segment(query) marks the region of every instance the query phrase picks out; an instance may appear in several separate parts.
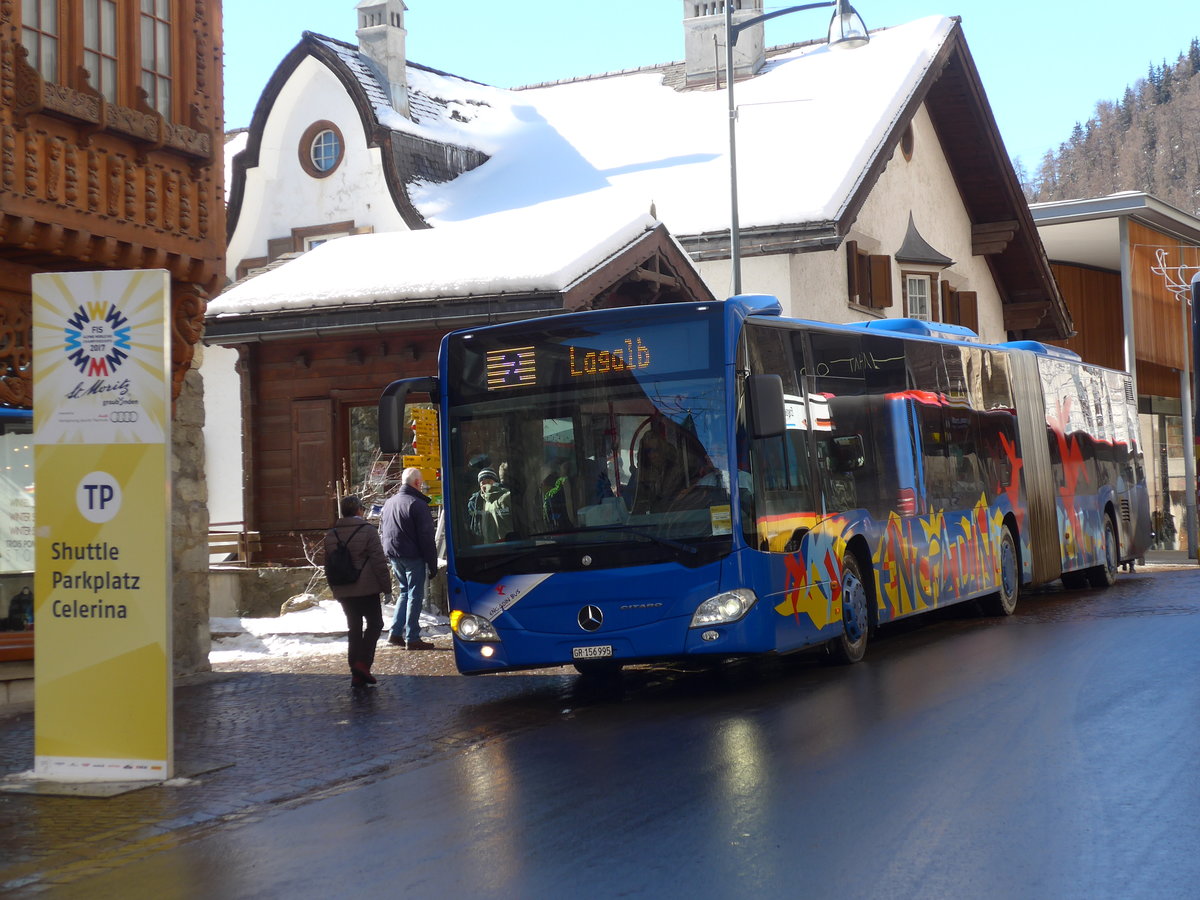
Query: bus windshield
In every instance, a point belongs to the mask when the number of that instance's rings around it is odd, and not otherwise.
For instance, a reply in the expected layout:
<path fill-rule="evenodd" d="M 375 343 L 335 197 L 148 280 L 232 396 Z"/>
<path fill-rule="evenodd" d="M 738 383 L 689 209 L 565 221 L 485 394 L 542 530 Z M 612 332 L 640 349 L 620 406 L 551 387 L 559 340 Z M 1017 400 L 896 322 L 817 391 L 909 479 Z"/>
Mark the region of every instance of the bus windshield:
<path fill-rule="evenodd" d="M 680 327 L 693 330 L 693 342 L 668 341 L 665 326 L 642 327 L 630 338 L 617 329 L 585 334 L 561 331 L 522 335 L 528 344 L 514 351 L 505 331 L 496 339 L 458 348 L 456 369 L 464 375 L 451 389 L 448 420 L 450 452 L 443 478 L 457 569 L 465 577 L 486 580 L 499 572 L 545 572 L 621 567 L 669 560 L 697 566 L 732 548 L 725 382 L 722 375 L 709 370 L 709 321 L 692 321 Z M 536 374 L 512 385 L 497 382 L 496 366 L 518 369 L 531 366 Z"/>

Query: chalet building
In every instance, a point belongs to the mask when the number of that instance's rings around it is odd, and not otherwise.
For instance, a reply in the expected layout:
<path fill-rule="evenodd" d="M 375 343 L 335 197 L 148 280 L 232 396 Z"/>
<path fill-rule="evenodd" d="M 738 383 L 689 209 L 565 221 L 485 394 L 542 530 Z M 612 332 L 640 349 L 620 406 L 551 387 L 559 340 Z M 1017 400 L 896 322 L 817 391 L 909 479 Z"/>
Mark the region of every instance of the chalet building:
<path fill-rule="evenodd" d="M 38 272 L 137 269 L 167 269 L 171 279 L 175 494 L 173 508 L 175 579 L 174 649 L 176 671 L 187 672 L 208 668 L 206 515 L 200 431 L 203 415 L 202 384 L 192 358 L 203 328 L 205 303 L 224 285 L 225 214 L 220 150 L 222 122 L 221 8 L 218 0 L 112 0 L 103 4 L 0 0 L 0 322 L 0 405 L 9 410 L 31 408 L 31 276 Z"/>
<path fill-rule="evenodd" d="M 435 373 L 440 338 L 451 328 L 594 308 L 714 299 L 685 253 L 649 212 L 624 216 L 579 203 L 574 213 L 537 208 L 412 233 L 396 232 L 349 237 L 323 245 L 297 259 L 236 284 L 210 305 L 207 334 L 209 361 L 224 354 L 243 376 L 223 389 L 244 397 L 246 430 L 241 446 L 222 446 L 219 436 L 212 438 L 213 471 L 245 472 L 244 507 L 213 508 L 213 516 L 228 515 L 252 523 L 262 545 L 258 560 L 301 564 L 305 539 L 314 544 L 329 526 L 336 482 L 356 490 L 377 479 L 377 405 L 381 387 L 396 378 Z M 556 215 L 579 216 L 587 223 L 564 234 L 552 233 Z M 207 428 L 218 435 L 224 423 L 213 419 Z"/>
<path fill-rule="evenodd" d="M 683 61 L 520 89 L 487 86 L 406 59 L 402 0 L 362 0 L 356 45 L 307 32 L 273 73 L 230 165 L 228 275 L 237 280 L 338 238 L 444 229 L 540 206 L 547 217 L 569 213 L 568 199 L 602 194 L 640 214 L 650 210 L 673 237 L 664 247 L 682 248 L 713 296 L 727 296 L 733 283 L 727 94 L 722 72 L 713 68 L 713 36 L 724 41 L 722 4 L 682 4 Z M 761 22 L 741 31 L 736 69 L 738 189 L 743 292 L 778 295 L 789 315 L 840 322 L 904 316 L 967 325 L 987 340 L 1067 338 L 1074 330 L 1003 145 L 958 19 L 934 17 L 872 31 L 867 46 L 840 52 L 820 41 L 767 49 Z M 350 345 L 332 349 L 329 328 L 289 331 L 290 349 L 276 349 L 261 312 L 228 308 L 219 298 L 210 309 L 205 374 L 244 396 L 248 434 L 226 433 L 210 415 L 210 452 L 227 461 L 243 451 L 244 475 L 223 479 L 212 500 L 255 528 L 300 528 L 298 511 L 279 517 L 297 491 L 296 477 L 331 484 L 342 472 L 351 421 L 331 407 L 303 439 L 297 431 L 305 404 L 329 402 L 335 377 L 314 363 L 268 385 L 265 366 L 283 368 L 307 342 L 310 358 L 346 359 Z M 431 329 L 393 320 L 372 353 L 389 357 L 362 397 L 401 375 L 434 373 L 433 338 L 457 323 L 430 310 Z M 664 272 L 686 284 L 686 270 L 668 253 L 650 263 L 626 260 L 619 270 Z M 304 476 L 295 475 L 322 429 L 333 451 Z M 534 315 L 496 296 L 487 315 Z M 574 229 L 576 220 L 546 218 L 543 234 Z M 257 406 L 268 394 L 279 404 L 265 423 Z M 762 12 L 761 0 L 746 0 L 737 21 Z M 356 296 L 355 274 L 346 271 L 345 293 Z M 321 525 L 333 515 L 329 490 Z M 239 316 L 251 325 L 233 338 Z M 395 351 L 420 346 L 416 357 Z"/>
<path fill-rule="evenodd" d="M 1078 334 L 1060 343 L 1088 361 L 1134 373 L 1157 549 L 1196 549 L 1187 547 L 1184 512 L 1187 485 L 1186 458 L 1193 450 L 1184 443 L 1184 385 L 1193 383 L 1194 337 L 1188 305 L 1191 279 L 1200 271 L 1200 220 L 1142 192 L 1124 192 L 1104 197 L 1035 204 L 1031 211 Z"/>

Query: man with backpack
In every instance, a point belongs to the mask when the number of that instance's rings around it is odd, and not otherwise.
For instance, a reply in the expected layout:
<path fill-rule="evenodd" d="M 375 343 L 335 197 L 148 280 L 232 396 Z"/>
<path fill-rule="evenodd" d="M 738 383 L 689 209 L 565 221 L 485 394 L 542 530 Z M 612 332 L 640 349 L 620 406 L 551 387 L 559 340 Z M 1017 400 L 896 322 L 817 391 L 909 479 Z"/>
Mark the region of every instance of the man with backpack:
<path fill-rule="evenodd" d="M 400 489 L 385 502 L 381 514 L 381 525 L 384 548 L 399 585 L 394 618 L 390 627 L 389 644 L 412 650 L 435 649 L 433 643 L 421 640 L 420 617 L 427 578 L 432 579 L 437 574 L 437 557 L 434 526 L 429 508 L 430 498 L 422 492 L 424 484 L 420 468 L 409 467 L 402 472 Z"/>
<path fill-rule="evenodd" d="M 377 643 L 383 629 L 380 593 L 391 596 L 391 578 L 378 530 L 362 517 L 363 507 L 358 497 L 351 495 L 342 498 L 339 505 L 341 516 L 325 536 L 324 553 L 326 577 L 334 596 L 341 603 L 347 620 L 349 641 L 348 658 L 354 688 L 377 684 L 377 679 L 371 674 Z"/>

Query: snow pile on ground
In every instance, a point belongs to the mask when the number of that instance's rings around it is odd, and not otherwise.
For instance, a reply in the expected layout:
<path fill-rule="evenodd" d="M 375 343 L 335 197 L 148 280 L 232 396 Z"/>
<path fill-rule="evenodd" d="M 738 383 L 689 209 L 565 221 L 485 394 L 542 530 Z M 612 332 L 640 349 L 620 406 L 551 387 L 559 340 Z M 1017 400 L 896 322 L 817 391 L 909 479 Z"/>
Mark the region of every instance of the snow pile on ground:
<path fill-rule="evenodd" d="M 274 618 L 242 618 L 214 617 L 210 619 L 210 630 L 213 636 L 209 659 L 213 663 L 271 658 L 292 658 L 304 656 L 342 654 L 346 653 L 346 619 L 338 601 L 326 600 L 313 607 Z M 423 611 L 421 618 L 422 636 L 426 639 L 449 634 L 448 618 Z M 383 614 L 385 630 L 381 640 L 385 641 L 395 608 L 393 604 L 383 604 Z"/>

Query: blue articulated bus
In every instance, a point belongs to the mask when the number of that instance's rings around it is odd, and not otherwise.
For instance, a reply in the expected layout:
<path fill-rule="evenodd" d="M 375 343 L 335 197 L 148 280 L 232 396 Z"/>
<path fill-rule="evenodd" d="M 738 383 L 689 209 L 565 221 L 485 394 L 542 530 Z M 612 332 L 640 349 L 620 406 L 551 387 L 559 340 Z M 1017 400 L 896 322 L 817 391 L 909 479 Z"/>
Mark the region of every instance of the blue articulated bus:
<path fill-rule="evenodd" d="M 748 295 L 716 303 L 689 303 L 589 311 L 453 332 L 441 344 L 438 377 L 394 381 L 380 399 L 380 449 L 395 454 L 406 444 L 406 398 L 428 393 L 439 409 L 443 493 L 447 519 L 447 585 L 457 666 L 466 675 L 573 663 L 580 671 L 613 670 L 628 663 L 782 653 L 823 645 L 842 662 L 859 661 L 876 626 L 957 602 L 974 601 L 996 616 L 1012 614 L 1022 588 L 1061 579 L 1068 587 L 1110 585 L 1122 564 L 1143 554 L 1150 536 L 1148 501 L 1130 376 L 1082 363 L 1072 352 L 1027 341 L 989 346 L 961 327 L 899 318 L 842 326 L 785 318 L 775 297 Z"/>

